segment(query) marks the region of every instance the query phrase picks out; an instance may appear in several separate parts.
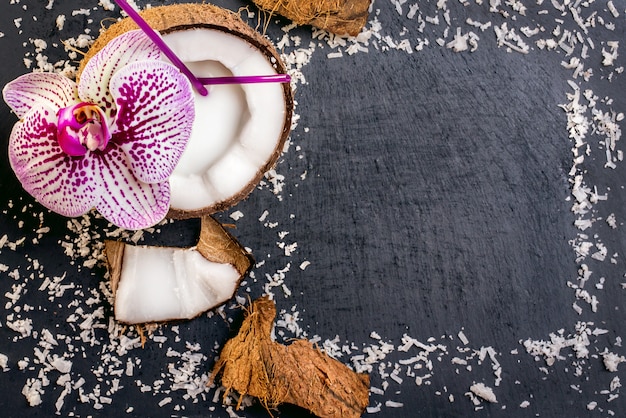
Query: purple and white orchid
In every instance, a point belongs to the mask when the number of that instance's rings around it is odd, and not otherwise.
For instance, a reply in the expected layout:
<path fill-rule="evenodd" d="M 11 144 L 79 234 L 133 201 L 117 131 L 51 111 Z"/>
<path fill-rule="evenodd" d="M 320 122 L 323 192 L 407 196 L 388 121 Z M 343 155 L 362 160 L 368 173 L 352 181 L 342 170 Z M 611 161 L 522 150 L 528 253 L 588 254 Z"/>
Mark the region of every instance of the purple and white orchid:
<path fill-rule="evenodd" d="M 9 161 L 17 177 L 27 192 L 52 211 L 70 217 L 85 214 L 94 207 L 111 223 L 127 229 L 142 229 L 156 224 L 165 217 L 169 209 L 170 192 L 168 179 L 180 159 L 190 135 L 194 118 L 194 99 L 191 83 L 176 67 L 162 60 L 160 50 L 141 30 L 124 33 L 110 42 L 86 64 L 78 83 L 56 73 L 32 73 L 24 75 L 6 85 L 3 91 L 4 99 L 21 120 L 14 127 L 9 140 Z"/>

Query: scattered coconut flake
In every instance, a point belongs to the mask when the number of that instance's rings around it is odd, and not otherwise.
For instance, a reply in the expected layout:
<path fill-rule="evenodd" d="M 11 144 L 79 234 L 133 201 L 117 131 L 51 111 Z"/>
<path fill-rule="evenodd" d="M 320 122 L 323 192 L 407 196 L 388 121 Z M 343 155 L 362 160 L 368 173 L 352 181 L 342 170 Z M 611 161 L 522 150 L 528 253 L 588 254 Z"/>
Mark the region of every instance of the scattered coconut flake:
<path fill-rule="evenodd" d="M 1 368 L 3 372 L 5 372 L 9 370 L 8 365 L 8 356 L 4 354 L 0 353 L 0 368 Z"/>
<path fill-rule="evenodd" d="M 233 220 L 237 221 L 244 217 L 244 215 L 241 211 L 237 210 L 229 215 Z"/>
<path fill-rule="evenodd" d="M 64 27 L 66 20 L 66 19 L 65 15 L 61 14 L 56 19 L 56 26 L 58 31 L 62 31 Z"/>
<path fill-rule="evenodd" d="M 43 402 L 41 396 L 45 392 L 42 388 L 42 381 L 38 379 L 29 378 L 23 388 L 22 393 L 25 397 L 30 406 L 34 407 L 39 405 Z"/>
<path fill-rule="evenodd" d="M 617 354 L 610 352 L 606 352 L 602 354 L 602 356 L 604 365 L 606 369 L 610 372 L 617 372 L 619 363 L 626 362 L 626 358 L 623 356 L 618 356 Z"/>
<path fill-rule="evenodd" d="M 491 403 L 497 403 L 496 397 L 492 389 L 481 382 L 473 384 L 470 388 L 470 391 L 475 395 Z"/>
<path fill-rule="evenodd" d="M 464 332 L 462 331 L 463 330 L 459 331 L 457 335 L 458 335 L 459 340 L 465 345 L 468 345 L 469 343 L 469 341 Z"/>

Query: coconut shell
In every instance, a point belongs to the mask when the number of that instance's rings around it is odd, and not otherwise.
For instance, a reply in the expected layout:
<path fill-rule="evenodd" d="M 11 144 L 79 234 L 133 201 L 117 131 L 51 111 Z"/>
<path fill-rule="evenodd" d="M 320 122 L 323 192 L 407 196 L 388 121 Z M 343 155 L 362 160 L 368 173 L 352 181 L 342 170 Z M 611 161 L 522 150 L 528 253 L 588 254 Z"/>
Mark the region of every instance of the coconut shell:
<path fill-rule="evenodd" d="M 126 244 L 120 241 L 106 240 L 105 243 L 105 253 L 113 295 L 115 295 L 121 276 L 123 257 Z"/>
<path fill-rule="evenodd" d="M 218 263 L 226 263 L 234 265 L 241 276 L 245 275 L 250 268 L 253 262 L 252 257 L 238 241 L 218 222 L 210 216 L 203 216 L 201 220 L 201 230 L 199 240 L 196 249 L 203 257 L 210 261 Z"/>
<path fill-rule="evenodd" d="M 218 30 L 239 37 L 263 53 L 278 74 L 286 74 L 287 70 L 279 54 L 271 42 L 241 19 L 239 15 L 229 10 L 208 4 L 176 4 L 149 8 L 139 13 L 149 23 L 151 27 L 163 35 L 174 32 L 200 28 Z M 267 172 L 275 166 L 284 148 L 285 143 L 291 131 L 291 122 L 294 105 L 293 93 L 289 83 L 282 83 L 286 111 L 282 131 L 273 154 L 263 166 L 259 167 L 257 174 L 240 192 L 228 199 L 198 210 L 182 210 L 170 207 L 169 217 L 179 219 L 193 218 L 226 210 L 245 198 L 252 192 Z M 125 18 L 112 25 L 102 32 L 81 60 L 77 73 L 78 80 L 86 63 L 109 42 L 116 37 L 128 31 L 139 29 L 135 22 L 129 18 Z"/>
<path fill-rule="evenodd" d="M 369 10 L 370 0 L 275 0 L 252 0 L 260 9 L 271 14 L 276 13 L 288 18 L 299 25 L 311 25 L 339 35 L 348 35 L 355 36 L 359 34 L 367 21 Z"/>

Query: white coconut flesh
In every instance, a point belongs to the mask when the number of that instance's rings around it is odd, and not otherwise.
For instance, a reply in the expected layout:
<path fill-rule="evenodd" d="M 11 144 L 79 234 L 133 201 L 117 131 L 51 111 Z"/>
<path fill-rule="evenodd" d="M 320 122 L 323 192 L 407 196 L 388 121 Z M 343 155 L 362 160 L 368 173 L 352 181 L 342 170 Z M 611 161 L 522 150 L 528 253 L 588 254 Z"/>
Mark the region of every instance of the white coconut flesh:
<path fill-rule="evenodd" d="M 124 251 L 120 278 L 115 295 L 115 316 L 118 321 L 131 324 L 158 322 L 180 319 L 190 319 L 225 302 L 231 298 L 239 282 L 240 274 L 233 265 L 226 263 L 218 263 L 207 260 L 196 249 L 188 248 L 134 246 L 126 245 Z"/>
<path fill-rule="evenodd" d="M 190 140 L 180 161 L 170 178 L 172 209 L 182 211 L 197 211 L 235 198 L 257 178 L 260 171 L 275 154 L 280 141 L 287 110 L 282 85 L 278 83 L 259 83 L 255 84 L 220 85 L 210 86 L 208 96 L 195 95 L 195 119 Z M 219 30 L 200 28 L 194 28 L 170 33 L 163 36 L 165 41 L 197 77 L 271 75 L 277 73 L 268 58 L 259 50 L 241 38 Z"/>

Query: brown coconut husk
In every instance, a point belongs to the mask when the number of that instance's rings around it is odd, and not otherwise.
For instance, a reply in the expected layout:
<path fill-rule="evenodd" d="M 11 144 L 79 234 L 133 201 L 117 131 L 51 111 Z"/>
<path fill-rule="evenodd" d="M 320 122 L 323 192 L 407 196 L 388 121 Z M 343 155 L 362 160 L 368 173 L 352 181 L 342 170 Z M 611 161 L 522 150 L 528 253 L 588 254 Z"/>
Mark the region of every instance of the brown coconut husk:
<path fill-rule="evenodd" d="M 263 53 L 274 68 L 277 73 L 286 74 L 287 69 L 275 47 L 267 38 L 252 28 L 245 22 L 235 12 L 209 4 L 176 4 L 172 5 L 154 7 L 140 12 L 141 16 L 149 23 L 151 27 L 163 35 L 174 32 L 198 28 L 203 28 L 221 31 L 241 38 Z M 168 217 L 179 219 L 194 218 L 223 211 L 231 207 L 248 196 L 262 179 L 266 172 L 275 166 L 281 154 L 291 130 L 291 122 L 294 105 L 293 93 L 289 83 L 282 83 L 286 112 L 284 122 L 280 138 L 273 154 L 265 164 L 261 166 L 253 180 L 237 194 L 231 198 L 217 203 L 211 206 L 197 210 L 179 210 L 175 208 L 170 209 Z M 77 82 L 80 77 L 86 63 L 109 42 L 116 37 L 128 31 L 139 29 L 135 22 L 128 17 L 115 23 L 102 32 L 84 56 L 79 65 L 77 72 Z"/>
<path fill-rule="evenodd" d="M 211 383 L 216 376 L 221 374 L 221 383 L 226 389 L 226 397 L 232 389 L 241 395 L 249 395 L 258 398 L 267 409 L 272 409 L 283 403 L 293 404 L 306 409 L 319 417 L 336 418 L 357 418 L 362 415 L 369 401 L 369 375 L 356 373 L 340 362 L 328 356 L 307 340 L 298 339 L 286 346 L 271 340 L 271 332 L 276 312 L 275 304 L 267 296 L 254 301 L 249 308 L 245 319 L 238 334 L 224 345 L 219 358 L 212 371 Z"/>
<path fill-rule="evenodd" d="M 233 265 L 240 275 L 240 281 L 250 269 L 253 262 L 253 258 L 245 249 L 220 223 L 210 216 L 206 215 L 201 218 L 201 226 L 199 238 L 195 248 L 203 257 L 210 261 L 218 263 L 225 263 Z M 112 293 L 115 296 L 121 277 L 125 249 L 129 244 L 119 241 L 105 240 L 105 254 Z"/>
<path fill-rule="evenodd" d="M 201 255 L 208 260 L 217 263 L 225 263 L 232 264 L 242 277 L 248 272 L 254 262 L 251 254 L 216 220 L 210 216 L 203 216 L 201 219 L 201 227 L 199 239 L 196 248 Z"/>
<path fill-rule="evenodd" d="M 354 36 L 358 35 L 366 23 L 369 12 L 370 0 L 252 0 L 260 9 L 271 14 L 276 13 L 288 18 L 299 25 L 311 25 L 339 35 L 349 35 Z"/>

